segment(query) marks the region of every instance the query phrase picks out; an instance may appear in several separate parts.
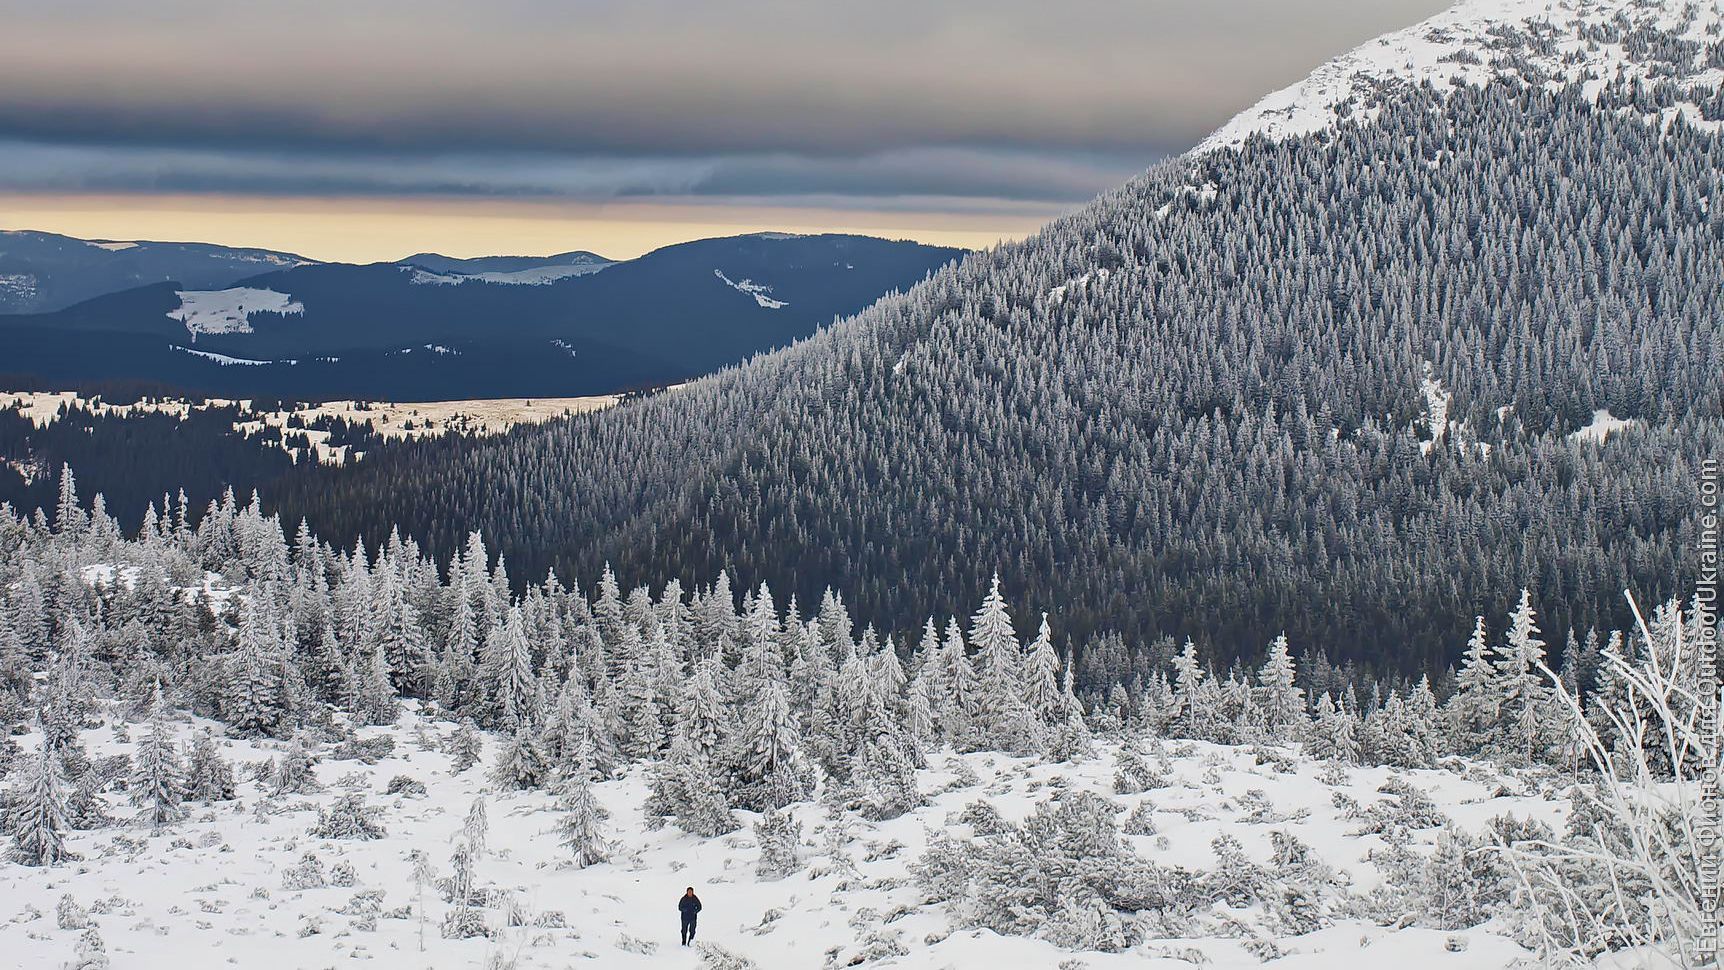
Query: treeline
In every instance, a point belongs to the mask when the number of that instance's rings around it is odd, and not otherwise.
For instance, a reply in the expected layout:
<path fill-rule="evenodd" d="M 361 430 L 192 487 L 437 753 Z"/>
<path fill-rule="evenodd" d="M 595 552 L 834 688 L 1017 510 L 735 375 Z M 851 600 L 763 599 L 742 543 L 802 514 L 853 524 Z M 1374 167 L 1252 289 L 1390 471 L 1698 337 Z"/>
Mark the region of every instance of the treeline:
<path fill-rule="evenodd" d="M 102 494 L 113 504 L 113 514 L 129 532 L 139 527 L 145 506 L 183 488 L 196 518 L 207 503 L 230 487 L 244 493 L 275 488 L 287 477 L 305 473 L 314 460 L 307 428 L 330 433 L 326 443 L 368 453 L 386 445 L 369 421 L 355 423 L 339 417 L 323 416 L 309 423 L 291 415 L 285 428 L 241 429 L 240 423 L 258 420 L 256 412 L 292 404 L 259 400 L 248 411 L 235 405 L 196 405 L 179 414 L 142 407 L 119 413 L 75 402 L 61 406 L 54 420 L 40 427 L 17 407 L 0 408 L 0 500 L 21 508 L 51 507 L 56 502 L 58 469 L 65 463 L 77 469 L 87 488 Z M 141 392 L 101 397 L 102 404 L 116 407 L 166 399 Z"/>

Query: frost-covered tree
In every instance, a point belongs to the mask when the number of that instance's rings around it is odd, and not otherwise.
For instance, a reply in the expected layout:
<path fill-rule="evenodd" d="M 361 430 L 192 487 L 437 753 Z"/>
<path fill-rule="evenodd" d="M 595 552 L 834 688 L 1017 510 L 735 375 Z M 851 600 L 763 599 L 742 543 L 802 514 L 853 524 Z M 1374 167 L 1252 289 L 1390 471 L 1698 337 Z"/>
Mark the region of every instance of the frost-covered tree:
<path fill-rule="evenodd" d="M 764 814 L 753 826 L 759 851 L 756 867 L 756 877 L 765 880 L 777 880 L 789 876 L 801 867 L 801 824 L 785 812 L 777 811 Z"/>
<path fill-rule="evenodd" d="M 1305 734 L 1305 713 L 1303 697 L 1295 683 L 1296 670 L 1285 634 L 1280 634 L 1270 643 L 1267 656 L 1257 676 L 1264 726 L 1271 739 L 1278 741 L 1293 740 Z"/>
<path fill-rule="evenodd" d="M 518 726 L 514 734 L 505 740 L 490 773 L 490 780 L 505 791 L 530 789 L 540 787 L 549 779 L 550 766 L 539 744 L 536 734 L 524 726 Z"/>
<path fill-rule="evenodd" d="M 482 742 L 476 726 L 471 718 L 464 718 L 449 738 L 446 745 L 446 752 L 451 760 L 451 770 L 458 774 L 465 771 L 480 761 L 483 753 Z"/>
<path fill-rule="evenodd" d="M 561 782 L 558 801 L 560 815 L 557 827 L 560 841 L 570 855 L 570 864 L 576 868 L 585 868 L 605 861 L 609 857 L 610 847 L 603 833 L 603 810 L 594 796 L 587 772 L 578 768 L 565 775 Z"/>
<path fill-rule="evenodd" d="M 13 839 L 11 858 L 18 863 L 33 866 L 52 866 L 78 857 L 65 846 L 68 824 L 65 782 L 60 773 L 59 760 L 45 749 L 34 754 L 26 768 L 15 772 L 12 786 L 6 795 L 7 827 Z"/>
<path fill-rule="evenodd" d="M 173 741 L 159 685 L 157 685 L 151 705 L 147 733 L 135 750 L 130 793 L 133 803 L 140 808 L 140 820 L 155 830 L 182 817 L 181 800 L 185 793 L 186 777 Z"/>
<path fill-rule="evenodd" d="M 1524 764 L 1545 760 L 1550 756 L 1560 730 L 1560 712 L 1553 706 L 1553 692 L 1544 668 L 1546 656 L 1529 590 L 1523 589 L 1517 607 L 1511 615 L 1505 642 L 1499 649 L 1494 664 L 1494 678 L 1500 690 L 1501 707 L 1498 715 L 1503 726 L 1502 747 L 1504 752 Z"/>

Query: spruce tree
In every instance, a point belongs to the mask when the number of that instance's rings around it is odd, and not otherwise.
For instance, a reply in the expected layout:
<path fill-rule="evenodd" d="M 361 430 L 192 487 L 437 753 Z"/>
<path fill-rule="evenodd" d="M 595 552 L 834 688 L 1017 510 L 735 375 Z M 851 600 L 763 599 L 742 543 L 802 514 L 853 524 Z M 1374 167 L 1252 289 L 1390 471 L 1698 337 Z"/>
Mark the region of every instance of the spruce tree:
<path fill-rule="evenodd" d="M 1270 643 L 1267 658 L 1257 674 L 1265 727 L 1271 739 L 1279 743 L 1303 736 L 1305 716 L 1302 696 L 1295 684 L 1295 665 L 1291 657 L 1286 636 L 1282 633 Z"/>
<path fill-rule="evenodd" d="M 150 710 L 148 732 L 138 745 L 133 760 L 133 775 L 130 788 L 130 799 L 141 809 L 139 818 L 153 829 L 158 829 L 182 817 L 181 801 L 185 790 L 185 776 L 172 740 L 159 684 L 155 688 Z"/>
<path fill-rule="evenodd" d="M 32 757 L 28 767 L 18 772 L 7 797 L 8 829 L 13 839 L 12 859 L 18 863 L 31 866 L 52 866 L 78 857 L 65 846 L 68 819 L 66 784 L 60 773 L 59 759 L 47 750 L 40 750 Z"/>
<path fill-rule="evenodd" d="M 611 849 L 602 832 L 603 810 L 592 793 L 589 772 L 578 766 L 563 778 L 557 807 L 561 813 L 558 824 L 559 841 L 570 852 L 570 863 L 576 868 L 584 868 L 606 861 Z"/>

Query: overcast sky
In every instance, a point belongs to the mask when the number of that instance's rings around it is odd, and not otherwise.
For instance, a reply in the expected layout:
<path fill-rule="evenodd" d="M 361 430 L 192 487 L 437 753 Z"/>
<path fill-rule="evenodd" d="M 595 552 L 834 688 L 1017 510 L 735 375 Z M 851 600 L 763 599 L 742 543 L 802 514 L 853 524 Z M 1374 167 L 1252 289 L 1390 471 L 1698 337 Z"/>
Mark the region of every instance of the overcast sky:
<path fill-rule="evenodd" d="M 1197 140 L 1232 115 L 1336 53 L 1441 9 L 1443 0 L 875 0 L 842 4 L 791 0 L 302 0 L 276 4 L 182 0 L 0 0 L 0 226 L 121 238 L 178 236 L 285 248 L 322 258 L 391 258 L 425 248 L 460 254 L 588 249 L 623 256 L 685 237 L 748 229 L 849 229 L 976 245 L 1019 234 Z"/>

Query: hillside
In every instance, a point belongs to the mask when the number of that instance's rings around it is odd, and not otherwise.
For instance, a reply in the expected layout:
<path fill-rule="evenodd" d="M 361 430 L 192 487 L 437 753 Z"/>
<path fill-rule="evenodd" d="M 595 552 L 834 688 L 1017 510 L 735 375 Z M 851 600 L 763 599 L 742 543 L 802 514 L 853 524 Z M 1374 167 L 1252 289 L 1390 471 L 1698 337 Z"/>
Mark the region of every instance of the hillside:
<path fill-rule="evenodd" d="M 84 240 L 52 233 L 0 229 L 0 314 L 52 312 L 107 293 L 173 280 L 188 288 L 225 288 L 246 277 L 286 267 L 309 265 L 316 262 L 290 253 L 198 243 L 138 241 Z"/>
<path fill-rule="evenodd" d="M 461 261 L 425 254 L 399 263 L 306 265 L 253 275 L 216 290 L 166 282 L 103 295 L 50 314 L 0 316 L 0 335 L 9 350 L 3 371 L 63 384 L 94 381 L 149 381 L 221 397 L 359 398 L 401 401 L 605 394 L 678 382 L 792 342 L 891 291 L 912 285 L 961 251 L 857 236 L 763 234 L 683 243 L 618 263 L 580 252 L 559 257 Z"/>
<path fill-rule="evenodd" d="M 1724 318 L 1724 145 L 1714 130 L 1721 49 L 1718 14 L 1704 7 L 1624 2 L 1581 6 L 1597 42 L 1555 44 L 1573 9 L 1553 6 L 1551 26 L 1498 4 L 1465 3 L 1444 21 L 1487 19 L 1499 46 L 1446 56 L 1472 84 L 1372 84 L 1369 109 L 1336 126 L 1217 143 L 1163 164 L 1024 242 L 981 253 L 797 346 L 692 385 L 683 392 L 479 444 L 415 447 L 278 497 L 329 535 L 381 542 L 390 520 L 443 554 L 480 528 L 527 574 L 593 575 L 607 560 L 628 580 L 673 575 L 690 584 L 729 568 L 812 602 L 826 586 L 844 591 L 860 615 L 883 623 L 956 610 L 948 591 L 973 587 L 997 567 L 1032 606 L 1057 604 L 1080 640 L 1114 630 L 1137 650 L 1159 637 L 1207 636 L 1224 656 L 1250 652 L 1282 630 L 1339 658 L 1411 672 L 1453 662 L 1476 614 L 1498 611 L 1525 584 L 1543 601 L 1554 632 L 1622 624 L 1620 589 L 1674 591 L 1693 578 L 1694 460 L 1724 446 L 1717 321 Z M 1574 85 L 1532 74 L 1545 49 L 1601 75 L 1626 57 L 1636 68 Z M 1334 85 L 1293 88 L 1312 115 L 1327 117 Z M 1602 411 L 1628 425 L 1614 435 L 1578 435 Z M 1263 108 L 1223 131 L 1251 129 Z M 1316 76 L 1346 75 L 1356 56 Z"/>

